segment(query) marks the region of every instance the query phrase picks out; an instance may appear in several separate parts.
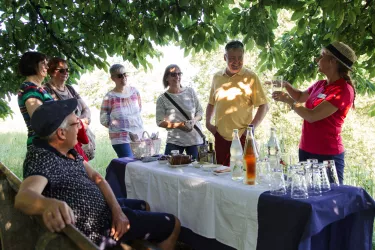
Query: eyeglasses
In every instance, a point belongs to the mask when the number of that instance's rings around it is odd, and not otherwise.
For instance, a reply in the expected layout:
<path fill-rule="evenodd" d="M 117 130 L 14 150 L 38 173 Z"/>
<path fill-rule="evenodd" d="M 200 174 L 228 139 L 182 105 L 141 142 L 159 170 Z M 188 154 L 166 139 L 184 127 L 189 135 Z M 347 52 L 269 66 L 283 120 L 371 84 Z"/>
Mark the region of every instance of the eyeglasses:
<path fill-rule="evenodd" d="M 55 70 L 62 74 L 69 73 L 69 68 L 59 68 L 61 69 L 58 68 Z"/>
<path fill-rule="evenodd" d="M 171 75 L 169 76 L 176 77 L 177 75 L 181 77 L 183 73 L 181 72 L 175 73 L 177 72 L 170 72 L 169 74 Z"/>
<path fill-rule="evenodd" d="M 78 121 L 76 122 L 68 125 L 71 126 L 78 126 L 76 127 L 81 128 L 81 124 L 80 121 Z"/>
<path fill-rule="evenodd" d="M 120 78 L 121 79 L 128 76 L 127 73 L 123 73 L 121 74 L 117 74 L 117 78 Z"/>

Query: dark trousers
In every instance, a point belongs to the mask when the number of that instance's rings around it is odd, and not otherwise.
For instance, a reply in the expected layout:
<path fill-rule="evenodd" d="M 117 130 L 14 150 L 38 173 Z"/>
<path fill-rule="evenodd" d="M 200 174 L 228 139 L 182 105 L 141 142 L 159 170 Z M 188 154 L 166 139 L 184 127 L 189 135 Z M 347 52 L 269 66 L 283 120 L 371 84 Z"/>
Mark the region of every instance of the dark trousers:
<path fill-rule="evenodd" d="M 228 141 L 223 138 L 217 131 L 214 136 L 215 138 L 215 147 L 217 164 L 221 164 L 225 166 L 229 166 L 230 164 L 230 149 L 232 141 Z M 244 147 L 246 138 L 247 137 L 243 135 L 240 139 L 243 149 Z"/>
<path fill-rule="evenodd" d="M 344 169 L 345 165 L 344 158 L 344 152 L 340 154 L 336 155 L 327 155 L 313 154 L 305 151 L 301 149 L 299 149 L 299 161 L 305 161 L 308 159 L 316 159 L 319 161 L 317 162 L 322 162 L 325 160 L 334 160 L 337 172 L 338 177 L 340 184 L 343 184 L 344 176 Z"/>
<path fill-rule="evenodd" d="M 118 157 L 118 158 L 127 157 L 133 157 L 133 156 L 130 145 L 129 143 L 125 143 L 121 144 L 117 144 L 113 145 L 112 146 L 116 153 Z"/>
<path fill-rule="evenodd" d="M 169 143 L 166 144 L 165 153 L 163 154 L 168 155 L 170 155 L 171 151 L 174 150 L 179 150 L 180 155 L 181 154 L 185 151 L 186 151 L 186 155 L 191 155 L 193 160 L 198 158 L 198 149 L 197 145 L 187 146 L 180 146 L 175 144 Z"/>

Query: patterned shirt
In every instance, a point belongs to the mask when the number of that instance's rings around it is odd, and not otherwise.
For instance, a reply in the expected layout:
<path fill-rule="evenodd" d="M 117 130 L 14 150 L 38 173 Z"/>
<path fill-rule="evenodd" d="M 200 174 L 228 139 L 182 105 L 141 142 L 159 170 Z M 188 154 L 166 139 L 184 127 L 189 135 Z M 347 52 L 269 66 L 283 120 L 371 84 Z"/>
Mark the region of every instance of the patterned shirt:
<path fill-rule="evenodd" d="M 130 138 L 129 133 L 137 134 L 140 139 L 143 132 L 143 122 L 141 116 L 141 100 L 140 95 L 137 89 L 133 87 L 127 87 L 125 93 L 119 93 L 112 91 L 108 92 L 105 96 L 101 106 L 100 115 L 100 120 L 101 124 L 109 128 L 109 136 L 111 140 L 112 145 L 127 143 L 131 142 Z"/>
<path fill-rule="evenodd" d="M 27 144 L 28 148 L 32 143 L 33 139 L 37 136 L 31 127 L 30 120 L 30 116 L 28 112 L 27 113 L 26 102 L 29 98 L 34 98 L 38 99 L 43 103 L 46 101 L 51 101 L 53 100 L 52 96 L 45 91 L 42 87 L 39 87 L 35 84 L 31 82 L 23 82 L 18 92 L 18 103 L 21 113 L 22 114 L 28 130 L 28 135 Z"/>
<path fill-rule="evenodd" d="M 197 96 L 195 92 L 192 88 L 184 88 L 181 93 L 175 94 L 167 93 L 181 108 L 185 113 L 189 116 L 190 120 L 197 116 L 203 116 L 203 110 L 200 104 Z M 158 97 L 156 105 L 156 123 L 159 124 L 164 120 L 169 121 L 173 123 L 178 122 L 183 122 L 187 120 L 180 112 L 167 98 L 164 93 Z M 191 132 L 186 132 L 179 129 L 168 129 L 167 143 L 169 143 L 181 146 L 189 146 L 198 145 L 203 143 L 203 139 L 194 128 Z M 201 126 L 199 122 L 195 124 L 202 130 Z"/>
<path fill-rule="evenodd" d="M 99 244 L 105 234 L 105 229 L 110 227 L 111 217 L 111 213 L 103 195 L 97 185 L 89 179 L 83 164 L 83 159 L 74 149 L 68 152 L 74 155 L 75 159 L 71 159 L 63 155 L 44 141 L 36 138 L 33 142 L 28 151 L 24 163 L 24 178 L 35 175 L 44 176 L 48 181 L 47 185 L 42 193 L 45 197 L 54 198 L 66 202 L 73 210 L 76 220 L 76 227 L 80 230 L 95 243 Z"/>

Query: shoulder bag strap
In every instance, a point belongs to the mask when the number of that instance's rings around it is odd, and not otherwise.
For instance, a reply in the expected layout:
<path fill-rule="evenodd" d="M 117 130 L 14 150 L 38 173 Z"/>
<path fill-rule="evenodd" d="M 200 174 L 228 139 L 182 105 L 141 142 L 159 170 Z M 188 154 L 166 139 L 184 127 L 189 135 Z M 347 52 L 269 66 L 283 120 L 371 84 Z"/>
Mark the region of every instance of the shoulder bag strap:
<path fill-rule="evenodd" d="M 190 120 L 189 116 L 185 113 L 179 105 L 165 92 L 164 95 L 180 112 L 187 120 Z M 205 136 L 199 128 L 195 125 L 194 124 L 194 128 L 203 139 L 204 140 L 205 140 Z"/>

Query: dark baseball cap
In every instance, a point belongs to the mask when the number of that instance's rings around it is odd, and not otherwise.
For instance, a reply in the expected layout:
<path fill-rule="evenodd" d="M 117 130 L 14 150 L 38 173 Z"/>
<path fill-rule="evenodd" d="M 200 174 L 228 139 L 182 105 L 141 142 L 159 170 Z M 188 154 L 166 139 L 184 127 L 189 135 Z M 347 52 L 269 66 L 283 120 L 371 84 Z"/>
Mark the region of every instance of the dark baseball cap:
<path fill-rule="evenodd" d="M 78 101 L 74 98 L 70 98 L 72 99 L 53 101 L 49 101 L 44 103 L 35 110 L 31 118 L 31 126 L 32 128 L 38 136 L 43 137 L 51 135 L 62 123 L 66 117 L 70 115 L 77 107 Z"/>

